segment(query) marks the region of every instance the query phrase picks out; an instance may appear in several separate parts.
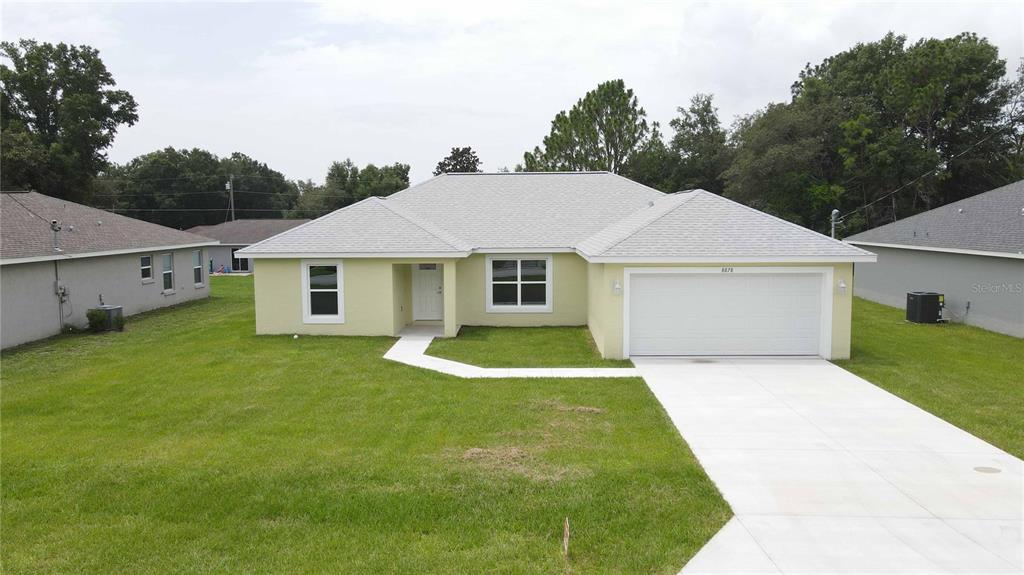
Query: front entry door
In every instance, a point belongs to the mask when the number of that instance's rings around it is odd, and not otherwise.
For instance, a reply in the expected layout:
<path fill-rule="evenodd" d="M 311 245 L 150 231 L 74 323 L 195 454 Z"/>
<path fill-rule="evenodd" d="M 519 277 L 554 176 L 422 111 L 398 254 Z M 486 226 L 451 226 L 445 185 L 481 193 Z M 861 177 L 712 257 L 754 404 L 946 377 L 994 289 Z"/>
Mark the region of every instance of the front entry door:
<path fill-rule="evenodd" d="M 442 268 L 437 264 L 413 264 L 412 279 L 413 320 L 443 320 L 443 279 Z"/>

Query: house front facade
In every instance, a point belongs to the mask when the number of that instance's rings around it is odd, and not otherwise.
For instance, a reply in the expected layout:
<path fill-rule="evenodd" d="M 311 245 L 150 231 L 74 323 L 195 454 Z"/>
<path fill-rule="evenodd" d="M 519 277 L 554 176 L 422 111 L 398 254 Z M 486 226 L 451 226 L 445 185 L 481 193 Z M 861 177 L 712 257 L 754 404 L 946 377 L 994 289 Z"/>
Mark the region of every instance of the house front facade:
<path fill-rule="evenodd" d="M 462 325 L 503 326 L 588 325 L 601 354 L 611 359 L 640 355 L 803 355 L 833 358 L 848 357 L 854 261 L 872 262 L 874 255 L 702 190 L 667 195 L 610 173 L 446 174 L 385 198 L 370 198 L 242 250 L 255 264 L 256 330 L 262 334 L 355 335 L 398 335 L 405 326 L 419 322 L 440 324 L 446 337 L 455 336 Z"/>
<path fill-rule="evenodd" d="M 104 305 L 121 306 L 124 316 L 209 296 L 208 274 L 205 269 L 206 253 L 216 242 L 207 238 L 32 192 L 5 192 L 0 195 L 0 347 L 6 348 L 59 334 L 69 328 L 85 328 L 87 311 Z"/>

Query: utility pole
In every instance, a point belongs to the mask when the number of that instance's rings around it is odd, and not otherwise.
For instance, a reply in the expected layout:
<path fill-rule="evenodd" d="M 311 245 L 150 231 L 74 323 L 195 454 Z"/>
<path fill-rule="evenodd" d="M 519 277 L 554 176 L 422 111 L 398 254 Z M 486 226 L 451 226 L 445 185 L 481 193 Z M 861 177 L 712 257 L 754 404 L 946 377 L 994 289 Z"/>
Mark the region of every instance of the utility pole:
<path fill-rule="evenodd" d="M 229 174 L 229 180 L 226 184 L 226 188 L 229 192 L 229 201 L 230 217 L 233 222 L 235 219 L 234 192 L 234 187 L 233 183 L 234 179 L 233 174 Z"/>

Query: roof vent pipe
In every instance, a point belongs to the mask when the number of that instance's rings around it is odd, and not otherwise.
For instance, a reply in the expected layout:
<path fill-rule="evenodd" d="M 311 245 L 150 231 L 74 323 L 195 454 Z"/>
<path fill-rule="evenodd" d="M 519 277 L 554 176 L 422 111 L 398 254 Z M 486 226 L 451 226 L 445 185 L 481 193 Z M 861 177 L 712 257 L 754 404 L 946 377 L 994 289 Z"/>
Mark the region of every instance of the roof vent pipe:
<path fill-rule="evenodd" d="M 51 229 L 53 232 L 53 250 L 56 252 L 61 252 L 62 250 L 59 244 L 59 233 L 62 228 L 61 223 L 57 220 L 51 220 L 50 225 Z"/>

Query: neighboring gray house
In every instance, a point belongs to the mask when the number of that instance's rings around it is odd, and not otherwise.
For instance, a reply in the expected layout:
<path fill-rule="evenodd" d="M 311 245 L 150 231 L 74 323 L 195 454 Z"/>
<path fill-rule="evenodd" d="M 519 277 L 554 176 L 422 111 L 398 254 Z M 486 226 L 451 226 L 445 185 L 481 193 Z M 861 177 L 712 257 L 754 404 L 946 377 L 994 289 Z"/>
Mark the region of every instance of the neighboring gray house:
<path fill-rule="evenodd" d="M 908 291 L 931 291 L 945 294 L 946 318 L 1018 337 L 1024 337 L 1024 180 L 848 237 L 847 242 L 869 249 L 878 255 L 877 263 L 856 265 L 855 294 L 873 301 L 903 308 Z"/>
<path fill-rule="evenodd" d="M 87 310 L 103 304 L 122 306 L 125 316 L 208 296 L 209 291 L 204 252 L 217 242 L 204 237 L 32 192 L 3 192 L 0 196 L 0 347 L 5 348 L 58 334 L 68 326 L 85 327 Z"/>
<path fill-rule="evenodd" d="M 185 231 L 218 240 L 220 245 L 210 248 L 208 257 L 209 271 L 213 273 L 249 273 L 253 268 L 250 258 L 236 257 L 235 252 L 242 248 L 266 239 L 310 221 L 309 219 L 241 219 L 214 225 L 196 226 Z"/>

